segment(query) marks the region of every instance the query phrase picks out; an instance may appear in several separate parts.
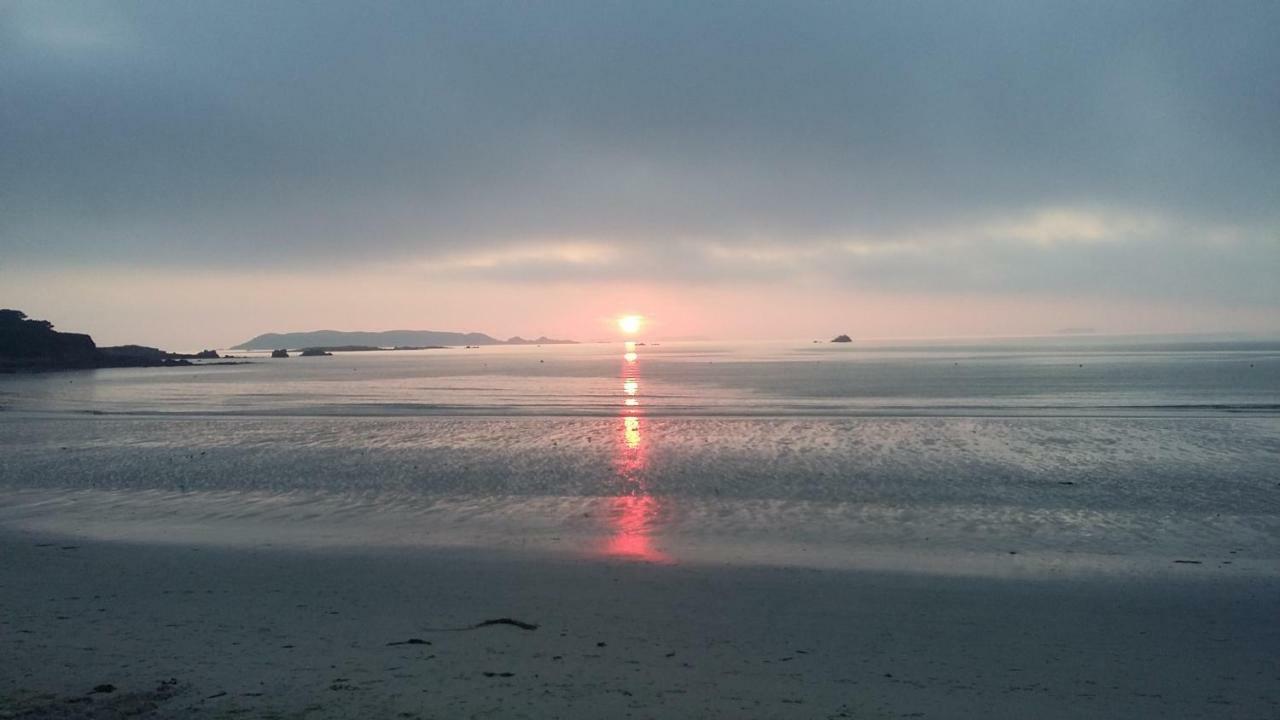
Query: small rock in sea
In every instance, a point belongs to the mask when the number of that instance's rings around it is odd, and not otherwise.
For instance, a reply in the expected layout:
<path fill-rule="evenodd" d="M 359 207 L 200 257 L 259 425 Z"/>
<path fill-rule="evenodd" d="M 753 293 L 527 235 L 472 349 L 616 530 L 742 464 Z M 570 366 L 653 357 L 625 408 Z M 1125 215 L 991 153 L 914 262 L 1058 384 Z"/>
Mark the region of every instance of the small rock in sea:
<path fill-rule="evenodd" d="M 410 638 L 405 640 L 387 643 L 387 646 L 410 645 L 431 645 L 431 642 L 418 638 Z"/>
<path fill-rule="evenodd" d="M 604 642 L 597 642 L 596 646 L 599 647 L 605 647 L 608 645 Z"/>
<path fill-rule="evenodd" d="M 94 693 L 113 693 L 117 688 L 113 684 L 106 683 L 100 684 L 94 687 L 91 694 Z"/>

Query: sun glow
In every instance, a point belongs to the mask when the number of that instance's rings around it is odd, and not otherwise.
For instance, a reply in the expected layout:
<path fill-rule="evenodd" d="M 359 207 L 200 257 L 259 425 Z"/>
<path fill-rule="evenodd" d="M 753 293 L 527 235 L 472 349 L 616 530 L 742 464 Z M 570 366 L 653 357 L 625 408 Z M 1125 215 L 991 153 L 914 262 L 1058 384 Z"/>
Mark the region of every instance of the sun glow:
<path fill-rule="evenodd" d="M 620 330 L 624 333 L 629 335 L 637 333 L 641 328 L 644 320 L 643 316 L 637 315 L 625 315 L 618 318 L 617 323 Z"/>

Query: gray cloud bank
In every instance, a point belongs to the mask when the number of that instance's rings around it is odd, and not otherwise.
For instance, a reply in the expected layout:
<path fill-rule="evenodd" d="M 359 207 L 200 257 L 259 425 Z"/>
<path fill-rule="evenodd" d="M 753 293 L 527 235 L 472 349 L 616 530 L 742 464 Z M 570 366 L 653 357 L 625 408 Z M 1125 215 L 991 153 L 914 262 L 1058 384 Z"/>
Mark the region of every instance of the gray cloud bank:
<path fill-rule="evenodd" d="M 1280 4 L 1269 2 L 618 3 L 593 1 L 537 3 L 10 3 L 0 7 L 0 248 L 13 261 L 43 265 L 104 263 L 234 269 L 412 261 L 431 272 L 535 281 L 611 277 L 698 282 L 779 281 L 811 276 L 893 289 L 1083 292 L 1110 290 L 1159 297 L 1187 293 L 1230 301 L 1280 303 L 1272 278 L 1280 261 Z"/>

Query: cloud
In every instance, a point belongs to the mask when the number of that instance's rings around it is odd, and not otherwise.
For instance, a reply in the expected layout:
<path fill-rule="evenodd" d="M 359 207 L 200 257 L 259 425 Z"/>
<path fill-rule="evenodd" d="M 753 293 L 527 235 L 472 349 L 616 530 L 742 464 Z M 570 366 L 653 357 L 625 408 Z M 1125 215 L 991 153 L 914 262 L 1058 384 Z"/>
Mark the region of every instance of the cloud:
<path fill-rule="evenodd" d="M 514 268 L 516 272 L 525 273 L 537 268 L 549 268 L 562 267 L 581 268 L 588 272 L 592 269 L 616 264 L 620 253 L 611 245 L 587 243 L 547 243 L 469 253 L 460 253 L 434 259 L 424 264 L 423 269 L 431 273 L 508 272 Z"/>
<path fill-rule="evenodd" d="M 1120 292 L 1158 297 L 1184 292 L 1276 304 L 1261 275 L 1276 269 L 1280 230 L 1280 45 L 1280 9 L 1273 3 L 951 3 L 585 2 L 351 5 L 334 3 L 11 4 L 0 18 L 0 249 L 10 261 L 48 267 L 114 264 L 157 268 L 308 268 L 407 263 L 431 272 L 550 282 L 583 282 L 615 277 L 661 282 L 829 282 L 939 291 Z"/>
<path fill-rule="evenodd" d="M 641 281 L 663 285 L 804 284 L 874 291 L 1032 295 L 1175 300 L 1200 300 L 1263 305 L 1280 304 L 1280 291 L 1273 279 L 1280 264 L 1280 236 L 1234 225 L 1207 225 L 1155 215 L 1140 216 L 1056 208 L 1028 215 L 980 220 L 970 225 L 940 226 L 889 236 L 819 236 L 800 242 L 787 238 L 756 237 L 735 244 L 708 237 L 665 238 L 662 243 L 636 243 L 625 240 L 539 244 L 460 253 L 421 261 L 413 266 L 425 282 L 443 279 L 530 284 L 597 284 Z"/>
<path fill-rule="evenodd" d="M 3 36 L 8 41 L 21 44 L 26 54 L 49 57 L 99 59 L 104 55 L 125 50 L 135 42 L 128 24 L 117 6 L 103 2 L 55 3 L 17 1 L 0 8 L 0 17 L 5 29 Z"/>

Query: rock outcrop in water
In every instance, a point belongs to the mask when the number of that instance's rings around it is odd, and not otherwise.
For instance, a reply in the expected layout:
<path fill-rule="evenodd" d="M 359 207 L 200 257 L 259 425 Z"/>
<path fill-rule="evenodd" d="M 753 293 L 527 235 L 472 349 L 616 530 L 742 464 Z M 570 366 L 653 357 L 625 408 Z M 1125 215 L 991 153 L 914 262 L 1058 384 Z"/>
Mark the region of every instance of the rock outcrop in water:
<path fill-rule="evenodd" d="M 218 357 L 215 351 L 205 351 L 194 356 L 171 353 L 156 348 L 134 345 L 99 347 L 88 334 L 55 331 L 49 321 L 29 319 L 22 311 L 3 308 L 0 312 L 0 371 L 6 372 L 125 367 L 145 367 L 179 365 L 190 365 L 189 357 Z"/>
<path fill-rule="evenodd" d="M 284 358 L 288 358 L 290 357 L 286 349 L 274 349 L 271 354 L 271 358 L 279 359 Z"/>
<path fill-rule="evenodd" d="M 299 355 L 302 357 L 327 357 L 332 356 L 332 353 L 323 348 L 304 348 Z"/>
<path fill-rule="evenodd" d="M 137 345 L 125 345 L 98 348 L 98 354 L 100 362 L 96 367 L 147 367 L 171 365 L 190 365 L 188 356 L 182 356 L 155 348 Z"/>
<path fill-rule="evenodd" d="M 853 340 L 846 334 L 841 334 L 832 339 L 830 342 L 835 343 L 849 343 Z"/>

